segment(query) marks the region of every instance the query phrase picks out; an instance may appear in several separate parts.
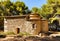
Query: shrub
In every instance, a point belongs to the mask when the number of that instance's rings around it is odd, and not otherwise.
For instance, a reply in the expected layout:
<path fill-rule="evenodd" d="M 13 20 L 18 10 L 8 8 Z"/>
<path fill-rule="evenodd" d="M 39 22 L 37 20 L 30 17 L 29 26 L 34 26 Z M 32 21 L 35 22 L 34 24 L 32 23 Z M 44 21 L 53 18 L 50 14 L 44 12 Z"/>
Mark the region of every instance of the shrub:
<path fill-rule="evenodd" d="M 5 33 L 4 32 L 0 32 L 0 35 L 5 35 Z"/>
<path fill-rule="evenodd" d="M 21 36 L 23 36 L 23 33 L 21 32 L 18 34 Z"/>
<path fill-rule="evenodd" d="M 5 32 L 6 35 L 15 35 L 15 33 L 13 32 L 7 31 L 9 32 Z"/>
<path fill-rule="evenodd" d="M 20 32 L 19 35 L 22 36 L 27 36 L 32 35 L 26 32 Z"/>
<path fill-rule="evenodd" d="M 7 35 L 3 32 L 0 32 L 0 38 L 5 38 L 6 36 Z"/>

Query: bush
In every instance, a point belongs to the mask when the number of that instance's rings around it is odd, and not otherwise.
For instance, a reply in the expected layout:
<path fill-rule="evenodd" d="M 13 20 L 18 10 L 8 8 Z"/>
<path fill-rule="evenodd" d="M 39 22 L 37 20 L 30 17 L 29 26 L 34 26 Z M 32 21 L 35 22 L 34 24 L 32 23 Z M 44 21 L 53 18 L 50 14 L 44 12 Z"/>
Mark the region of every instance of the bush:
<path fill-rule="evenodd" d="M 21 32 L 20 31 L 19 36 L 23 36 L 23 33 Z"/>
<path fill-rule="evenodd" d="M 26 32 L 20 32 L 19 35 L 22 36 L 27 36 L 32 35 Z"/>
<path fill-rule="evenodd" d="M 4 32 L 0 32 L 0 35 L 5 35 L 5 33 Z"/>
<path fill-rule="evenodd" d="M 13 32 L 7 31 L 9 32 L 5 32 L 6 35 L 15 35 L 15 33 Z"/>
<path fill-rule="evenodd" d="M 0 38 L 5 38 L 6 36 L 7 35 L 3 32 L 0 32 Z"/>

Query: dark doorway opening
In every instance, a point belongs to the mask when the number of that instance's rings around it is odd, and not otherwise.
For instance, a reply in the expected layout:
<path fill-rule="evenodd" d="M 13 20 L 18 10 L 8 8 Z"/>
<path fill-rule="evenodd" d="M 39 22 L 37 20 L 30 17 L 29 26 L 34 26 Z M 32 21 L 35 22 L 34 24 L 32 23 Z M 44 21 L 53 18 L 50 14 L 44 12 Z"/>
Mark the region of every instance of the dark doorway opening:
<path fill-rule="evenodd" d="M 2 18 L 0 18 L 0 31 L 4 31 L 4 19 Z"/>
<path fill-rule="evenodd" d="M 17 28 L 17 35 L 20 31 L 20 28 Z"/>

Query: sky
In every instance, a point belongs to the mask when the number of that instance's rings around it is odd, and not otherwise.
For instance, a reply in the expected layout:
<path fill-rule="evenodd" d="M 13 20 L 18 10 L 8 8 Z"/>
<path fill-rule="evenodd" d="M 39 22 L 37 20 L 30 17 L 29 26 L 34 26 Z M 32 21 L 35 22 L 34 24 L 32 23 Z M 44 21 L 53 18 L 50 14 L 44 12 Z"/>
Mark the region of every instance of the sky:
<path fill-rule="evenodd" d="M 32 7 L 36 7 L 40 8 L 42 5 L 46 3 L 46 0 L 19 0 L 22 1 L 26 4 L 26 7 L 27 5 L 29 9 L 32 9 Z M 17 0 L 13 0 L 15 1 Z"/>

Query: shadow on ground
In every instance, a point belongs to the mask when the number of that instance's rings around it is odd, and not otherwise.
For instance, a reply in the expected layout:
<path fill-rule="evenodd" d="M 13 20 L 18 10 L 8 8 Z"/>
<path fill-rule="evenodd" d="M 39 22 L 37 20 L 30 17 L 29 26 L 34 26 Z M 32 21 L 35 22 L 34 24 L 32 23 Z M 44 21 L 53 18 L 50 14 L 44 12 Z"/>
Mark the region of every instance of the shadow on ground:
<path fill-rule="evenodd" d="M 8 38 L 10 37 L 6 38 L 0 38 L 0 41 L 60 41 L 60 37 L 51 37 L 53 38 L 45 37 L 44 38 L 33 36 L 29 36 L 31 37 L 23 37 L 25 38 L 21 37 L 13 37 L 15 38 L 12 37 Z"/>

